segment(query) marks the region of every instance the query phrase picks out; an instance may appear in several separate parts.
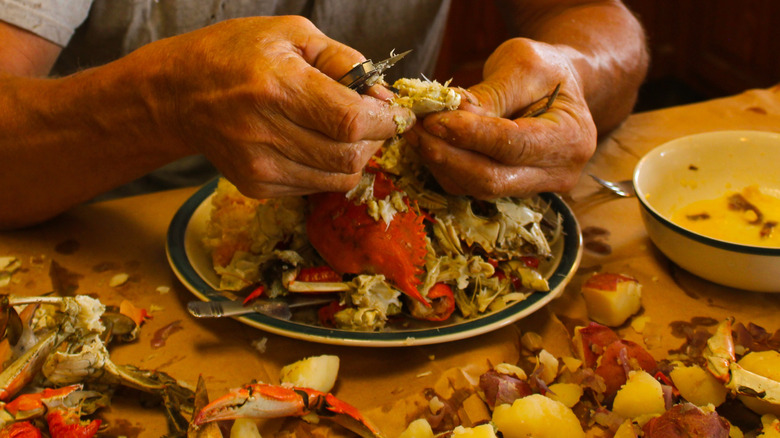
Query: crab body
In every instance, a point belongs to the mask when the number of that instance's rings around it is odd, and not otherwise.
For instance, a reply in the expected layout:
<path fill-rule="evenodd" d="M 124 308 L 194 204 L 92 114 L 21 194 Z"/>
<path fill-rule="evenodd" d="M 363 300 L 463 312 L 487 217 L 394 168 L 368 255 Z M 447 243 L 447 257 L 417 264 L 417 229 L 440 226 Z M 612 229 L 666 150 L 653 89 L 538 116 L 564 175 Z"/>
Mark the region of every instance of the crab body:
<path fill-rule="evenodd" d="M 309 197 L 311 212 L 307 221 L 307 233 L 310 242 L 324 260 L 336 271 L 342 274 L 381 274 L 407 295 L 425 305 L 430 305 L 418 291 L 426 253 L 426 237 L 423 222 L 423 216 L 410 206 L 408 199 L 404 198 L 406 209 L 395 213 L 389 223 L 376 219 L 369 214 L 367 204 L 351 201 L 343 193 L 320 193 Z M 373 194 L 376 199 L 386 199 L 399 190 L 383 172 L 375 172 Z"/>

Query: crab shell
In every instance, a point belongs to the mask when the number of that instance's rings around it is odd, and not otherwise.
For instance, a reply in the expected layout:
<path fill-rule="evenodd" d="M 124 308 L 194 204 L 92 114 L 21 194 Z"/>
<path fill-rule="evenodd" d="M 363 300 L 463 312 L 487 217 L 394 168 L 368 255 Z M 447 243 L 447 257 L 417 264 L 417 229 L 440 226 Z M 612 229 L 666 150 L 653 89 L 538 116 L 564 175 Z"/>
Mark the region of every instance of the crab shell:
<path fill-rule="evenodd" d="M 429 308 L 430 304 L 417 289 L 421 282 L 426 253 L 426 237 L 422 215 L 409 205 L 408 197 L 404 199 L 409 209 L 395 214 L 389 224 L 374 219 L 368 214 L 366 205 L 353 203 L 342 193 L 327 192 L 309 196 L 311 211 L 307 221 L 307 233 L 310 242 L 320 255 L 333 269 L 341 274 L 381 274 L 407 295 Z M 383 199 L 398 190 L 393 183 L 384 173 L 375 171 L 374 193 L 375 199 Z"/>

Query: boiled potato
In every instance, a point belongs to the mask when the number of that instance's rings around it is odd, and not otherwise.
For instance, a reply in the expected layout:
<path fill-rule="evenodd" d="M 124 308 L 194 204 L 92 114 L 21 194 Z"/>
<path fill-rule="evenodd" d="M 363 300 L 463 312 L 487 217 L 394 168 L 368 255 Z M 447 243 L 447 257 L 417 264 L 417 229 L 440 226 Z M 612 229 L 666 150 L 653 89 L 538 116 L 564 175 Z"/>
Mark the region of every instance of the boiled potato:
<path fill-rule="evenodd" d="M 728 392 L 724 385 L 714 377 L 711 373 L 696 365 L 690 366 L 677 366 L 671 371 L 670 376 L 674 384 L 684 399 L 700 407 L 710 404 L 716 407 L 725 402 Z"/>
<path fill-rule="evenodd" d="M 566 407 L 571 408 L 578 403 L 583 394 L 583 390 L 580 385 L 572 383 L 556 383 L 549 386 L 548 388 L 550 392 L 544 394 L 548 397 L 559 402 L 563 403 Z"/>
<path fill-rule="evenodd" d="M 527 437 L 542 438 L 556 438 L 560 437 L 575 438 L 586 436 L 574 412 L 562 403 L 539 394 L 533 394 L 514 401 L 512 405 L 504 404 L 495 407 L 492 418 L 495 426 L 502 434 L 504 438 L 523 438 Z"/>
<path fill-rule="evenodd" d="M 637 438 L 638 436 L 637 432 L 632 421 L 630 420 L 626 420 L 617 429 L 613 438 Z"/>
<path fill-rule="evenodd" d="M 230 438 L 262 438 L 254 421 L 250 419 L 246 418 L 241 418 L 235 420 L 230 430 Z"/>
<path fill-rule="evenodd" d="M 766 414 L 761 417 L 762 427 L 762 433 L 756 438 L 780 438 L 780 420 L 772 414 Z"/>
<path fill-rule="evenodd" d="M 638 312 L 641 308 L 641 284 L 635 279 L 625 275 L 609 273 L 596 273 L 585 281 L 581 289 L 585 302 L 589 319 L 610 327 L 620 326 L 630 317 Z"/>
<path fill-rule="evenodd" d="M 537 357 L 537 367 L 542 366 L 543 368 L 540 374 L 540 377 L 547 385 L 554 381 L 558 374 L 559 362 L 552 354 L 543 349 L 542 348 Z"/>
<path fill-rule="evenodd" d="M 768 378 L 775 380 L 780 381 L 780 353 L 772 350 L 766 351 L 752 352 L 741 358 L 738 362 L 744 369 Z M 772 414 L 776 416 L 780 416 L 780 405 L 775 405 L 762 400 L 746 396 L 739 396 L 739 399 L 751 410 L 759 414 Z"/>
<path fill-rule="evenodd" d="M 496 435 L 492 425 L 488 424 L 483 424 L 470 428 L 465 428 L 462 426 L 458 426 L 453 430 L 452 437 L 455 438 L 496 438 Z"/>
<path fill-rule="evenodd" d="M 665 403 L 661 384 L 647 372 L 641 370 L 637 371 L 630 371 L 627 382 L 617 391 L 613 403 L 613 412 L 626 418 L 635 418 L 645 415 L 661 414 L 665 412 Z"/>
<path fill-rule="evenodd" d="M 340 363 L 338 356 L 330 355 L 321 355 L 303 359 L 283 367 L 280 372 L 280 379 L 282 383 L 289 383 L 295 386 L 310 388 L 323 392 L 330 392 L 334 386 L 338 373 Z"/>
<path fill-rule="evenodd" d="M 433 438 L 434 434 L 430 425 L 426 419 L 416 419 L 410 423 L 404 431 L 400 434 L 398 438 Z"/>

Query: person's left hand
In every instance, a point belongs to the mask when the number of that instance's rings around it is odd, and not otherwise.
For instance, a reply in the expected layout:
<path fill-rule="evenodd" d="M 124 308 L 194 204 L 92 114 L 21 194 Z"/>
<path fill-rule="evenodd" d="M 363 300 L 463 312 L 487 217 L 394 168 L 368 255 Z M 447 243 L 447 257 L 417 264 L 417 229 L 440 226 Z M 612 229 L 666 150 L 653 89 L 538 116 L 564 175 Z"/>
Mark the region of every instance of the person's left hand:
<path fill-rule="evenodd" d="M 597 131 L 583 94 L 583 87 L 569 57 L 577 52 L 524 38 L 516 38 L 503 43 L 484 64 L 484 81 L 462 92 L 463 100 L 458 110 L 432 114 L 426 117 L 405 136 L 415 146 L 442 187 L 449 193 L 469 195 L 484 199 L 506 196 L 523 196 L 546 191 L 568 191 L 574 186 L 583 167 L 595 150 Z M 537 117 L 522 117 L 528 110 L 546 102 L 558 83 L 561 88 L 550 109 Z"/>

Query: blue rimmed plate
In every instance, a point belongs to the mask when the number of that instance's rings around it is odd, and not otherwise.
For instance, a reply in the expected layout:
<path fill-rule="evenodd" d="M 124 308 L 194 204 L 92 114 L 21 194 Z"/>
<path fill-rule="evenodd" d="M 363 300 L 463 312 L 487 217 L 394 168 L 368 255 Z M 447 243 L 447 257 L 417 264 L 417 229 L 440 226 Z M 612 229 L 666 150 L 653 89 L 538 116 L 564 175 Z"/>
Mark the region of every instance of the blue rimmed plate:
<path fill-rule="evenodd" d="M 558 195 L 546 193 L 541 195 L 563 219 L 564 236 L 553 245 L 553 258 L 541 266 L 550 286 L 550 292 L 534 293 L 524 300 L 474 319 L 463 319 L 407 329 L 395 329 L 376 332 L 364 332 L 333 329 L 276 318 L 261 314 L 253 314 L 235 318 L 242 322 L 268 332 L 298 339 L 329 344 L 378 347 L 412 346 L 447 342 L 466 338 L 493 331 L 526 317 L 559 296 L 577 269 L 582 255 L 582 239 L 579 225 L 571 210 Z M 205 301 L 228 300 L 216 290 L 218 279 L 212 267 L 210 256 L 202 243 L 211 207 L 211 198 L 218 182 L 214 180 L 201 188 L 184 203 L 174 216 L 168 230 L 166 250 L 169 262 L 176 276 L 198 298 Z"/>

